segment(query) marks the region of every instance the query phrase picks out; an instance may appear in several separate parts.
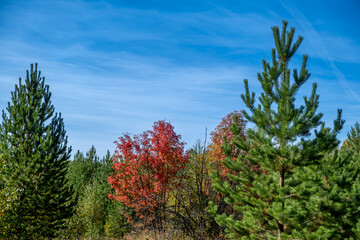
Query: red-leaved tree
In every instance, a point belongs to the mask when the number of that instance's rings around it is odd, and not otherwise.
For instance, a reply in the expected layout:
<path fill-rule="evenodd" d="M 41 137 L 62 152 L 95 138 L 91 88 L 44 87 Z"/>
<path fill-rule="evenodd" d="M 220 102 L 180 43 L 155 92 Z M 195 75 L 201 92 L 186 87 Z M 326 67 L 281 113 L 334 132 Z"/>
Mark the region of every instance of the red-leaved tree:
<path fill-rule="evenodd" d="M 232 138 L 236 138 L 230 128 L 234 122 L 234 116 L 237 116 L 237 124 L 240 130 L 240 136 L 244 139 L 246 138 L 245 131 L 245 126 L 246 122 L 243 118 L 242 114 L 238 111 L 234 110 L 236 111 L 231 112 L 225 116 L 215 129 L 211 133 L 211 144 L 209 147 L 210 156 L 213 158 L 213 162 L 215 169 L 219 171 L 222 176 L 226 176 L 228 172 L 227 173 L 227 168 L 223 167 L 221 162 L 226 157 L 223 152 L 222 147 L 224 144 L 224 139 L 228 143 L 230 143 Z M 235 161 L 240 153 L 234 147 L 231 152 L 231 158 Z"/>
<path fill-rule="evenodd" d="M 176 134 L 172 125 L 164 121 L 159 121 L 154 123 L 153 129 L 131 137 L 128 133 L 119 138 L 119 141 L 115 142 L 117 146 L 113 159 L 114 163 L 113 167 L 114 173 L 107 179 L 114 191 L 109 197 L 110 198 L 121 202 L 134 210 L 137 216 L 143 220 L 144 226 L 157 227 L 162 227 L 167 198 L 167 194 L 172 188 L 176 186 L 177 172 L 184 167 L 187 161 L 187 156 L 184 150 L 185 143 L 180 141 L 181 136 Z M 130 221 L 132 219 L 128 216 Z"/>

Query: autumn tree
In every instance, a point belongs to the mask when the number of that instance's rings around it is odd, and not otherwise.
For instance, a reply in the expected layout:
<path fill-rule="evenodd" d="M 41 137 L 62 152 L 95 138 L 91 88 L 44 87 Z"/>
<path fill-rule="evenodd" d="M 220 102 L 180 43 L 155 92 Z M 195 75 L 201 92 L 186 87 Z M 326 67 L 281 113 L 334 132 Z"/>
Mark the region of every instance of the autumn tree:
<path fill-rule="evenodd" d="M 113 168 L 115 173 L 110 176 L 108 180 L 114 190 L 109 196 L 111 199 L 122 202 L 128 207 L 133 209 L 146 226 L 157 228 L 162 227 L 164 217 L 168 191 L 175 187 L 175 181 L 179 170 L 183 168 L 187 161 L 187 157 L 184 151 L 184 143 L 180 141 L 181 137 L 174 132 L 174 128 L 171 124 L 164 121 L 159 121 L 154 123 L 152 130 L 144 132 L 141 134 L 132 136 L 125 134 L 115 142 L 117 146 L 114 155 L 114 164 Z"/>
<path fill-rule="evenodd" d="M 206 239 L 208 238 L 223 239 L 223 229 L 215 221 L 214 217 L 208 213 L 208 202 L 213 201 L 219 206 L 218 213 L 231 213 L 232 209 L 224 202 L 225 195 L 215 192 L 211 186 L 213 182 L 210 176 L 211 166 L 221 173 L 222 180 L 227 179 L 228 169 L 222 166 L 222 162 L 226 157 L 222 151 L 222 146 L 225 141 L 229 143 L 234 136 L 230 128 L 235 122 L 241 130 L 241 134 L 245 139 L 245 121 L 239 111 L 233 111 L 225 116 L 215 129 L 211 133 L 211 142 L 209 146 L 207 144 L 207 135 L 205 132 L 205 140 L 202 144 L 199 140 L 189 151 L 189 159 L 184 169 L 180 172 L 181 176 L 181 187 L 172 191 L 170 202 L 171 217 L 171 221 L 176 229 L 181 229 L 187 235 L 195 239 Z M 239 155 L 239 151 L 234 147 L 231 156 L 234 160 Z"/>
<path fill-rule="evenodd" d="M 212 162 L 216 170 L 219 171 L 222 176 L 226 176 L 229 170 L 222 167 L 222 162 L 226 157 L 223 151 L 223 147 L 224 143 L 230 143 L 231 139 L 235 137 L 233 133 L 230 128 L 235 122 L 240 130 L 240 134 L 243 139 L 247 138 L 246 137 L 245 128 L 246 122 L 242 116 L 241 112 L 235 110 L 235 111 L 231 112 L 225 116 L 217 126 L 210 134 L 211 138 L 210 137 L 211 143 L 208 150 L 211 158 L 212 158 Z M 236 147 L 232 147 L 231 151 L 231 155 L 233 160 L 237 159 L 240 152 Z"/>
<path fill-rule="evenodd" d="M 11 218 L 11 231 L 9 239 L 31 239 L 52 238 L 56 236 L 58 229 L 62 227 L 65 220 L 73 214 L 72 190 L 67 183 L 66 175 L 70 156 L 71 148 L 67 146 L 67 138 L 61 114 L 57 114 L 51 102 L 51 93 L 48 85 L 45 85 L 45 80 L 37 69 L 37 64 L 31 66 L 31 70 L 27 72 L 24 82 L 20 79 L 11 95 L 11 101 L 2 115 L 3 119 L 0 129 L 0 139 L 1 143 L 0 154 L 4 162 L 0 177 L 3 181 L 0 185 L 12 188 L 11 192 L 17 192 L 16 200 L 7 213 Z"/>
<path fill-rule="evenodd" d="M 237 212 L 229 216 L 225 214 L 218 214 L 218 208 L 212 204 L 211 211 L 219 225 L 225 227 L 228 238 L 245 239 L 318 239 L 332 235 L 327 229 L 327 222 L 323 222 L 325 213 L 321 207 L 323 202 L 324 184 L 321 180 L 323 174 L 320 170 L 323 163 L 324 155 L 335 150 L 338 145 L 337 134 L 345 123 L 341 118 L 341 111 L 338 112 L 338 117 L 334 122 L 334 129 L 325 128 L 321 120 L 322 114 L 316 112 L 319 105 L 319 96 L 316 92 L 318 86 L 314 83 L 309 97 L 303 97 L 304 103 L 298 107 L 295 100 L 300 88 L 311 77 L 306 67 L 308 56 L 304 55 L 300 71 L 293 70 L 292 81 L 289 67 L 290 61 L 299 47 L 304 38 L 300 37 L 293 43 L 295 28 L 287 29 L 287 22 L 284 20 L 282 30 L 277 27 L 272 28 L 276 47 L 272 51 L 272 59 L 270 63 L 263 59 L 263 72 L 257 75 L 263 91 L 258 98 L 259 104 L 255 105 L 255 93 L 249 91 L 248 80 L 245 80 L 245 94 L 240 95 L 249 110 L 242 112 L 246 120 L 254 124 L 256 128 L 248 128 L 246 139 L 241 136 L 239 127 L 235 123 L 231 129 L 235 136 L 230 143 L 224 143 L 223 150 L 227 157 L 224 161 L 224 166 L 237 174 L 229 174 L 229 179 L 237 184 L 235 188 L 227 181 L 221 181 L 219 173 L 213 172 L 212 176 L 215 182 L 214 186 L 215 190 L 227 196 L 226 201 Z M 238 159 L 233 160 L 231 156 L 232 146 L 247 153 L 239 155 Z M 260 171 L 251 170 L 254 165 L 258 166 Z M 312 132 L 316 135 L 313 139 L 309 138 Z M 342 166 L 339 162 L 333 166 Z"/>

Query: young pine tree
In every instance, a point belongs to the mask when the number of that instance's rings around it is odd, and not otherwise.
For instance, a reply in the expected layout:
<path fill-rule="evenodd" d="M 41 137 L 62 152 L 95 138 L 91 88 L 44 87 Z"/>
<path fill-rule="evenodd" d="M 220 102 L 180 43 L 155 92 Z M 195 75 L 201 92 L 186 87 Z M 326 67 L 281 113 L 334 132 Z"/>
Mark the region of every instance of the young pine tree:
<path fill-rule="evenodd" d="M 313 179 L 309 177 L 321 175 L 321 172 L 316 172 L 322 164 L 321 160 L 324 152 L 328 152 L 337 147 L 338 142 L 335 136 L 342 127 L 343 123 L 340 111 L 331 134 L 321 122 L 322 114 L 317 112 L 319 95 L 316 94 L 317 84 L 313 84 L 310 97 L 304 97 L 304 105 L 296 106 L 295 102 L 297 94 L 300 88 L 309 78 L 310 74 L 306 68 L 308 55 L 304 55 L 300 71 L 292 70 L 292 82 L 289 66 L 290 61 L 304 38 L 300 37 L 293 43 L 295 28 L 287 29 L 287 24 L 285 20 L 280 34 L 278 26 L 272 28 L 276 47 L 272 52 L 272 59 L 271 64 L 263 60 L 263 72 L 258 74 L 258 79 L 261 84 L 262 92 L 258 98 L 259 104 L 255 106 L 255 92 L 249 93 L 248 80 L 245 80 L 245 94 L 240 95 L 250 112 L 242 111 L 246 120 L 254 124 L 255 128 L 248 129 L 246 141 L 241 135 L 240 127 L 235 124 L 231 127 L 235 137 L 230 144 L 225 143 L 223 147 L 224 154 L 228 156 L 224 161 L 224 166 L 238 174 L 229 174 L 230 181 L 235 182 L 236 186 L 220 180 L 219 173 L 214 171 L 212 176 L 215 181 L 214 189 L 227 196 L 226 202 L 232 206 L 237 213 L 229 216 L 218 214 L 217 207 L 212 203 L 210 212 L 214 215 L 218 224 L 224 227 L 227 237 L 241 239 L 301 239 L 324 236 L 327 230 L 321 227 L 321 221 L 317 221 L 321 199 L 317 192 L 323 187 L 321 181 L 317 178 Z M 237 160 L 231 159 L 231 151 L 233 146 L 246 153 L 239 156 Z M 311 131 L 320 126 L 320 131 L 316 132 L 314 140 L 309 138 Z M 329 134 L 320 134 L 325 132 Z"/>
<path fill-rule="evenodd" d="M 347 151 L 352 153 L 358 160 L 359 162 L 360 152 L 360 126 L 358 122 L 355 123 L 355 124 L 348 133 L 347 135 L 348 137 L 343 143 L 341 148 L 342 152 L 346 152 Z"/>
<path fill-rule="evenodd" d="M 19 81 L 19 85 L 15 85 L 15 90 L 12 94 L 12 101 L 8 103 L 7 113 L 3 112 L 3 119 L 0 129 L 0 138 L 1 144 L 0 153 L 4 161 L 4 166 L 2 171 L 3 179 L 12 181 L 11 185 L 17 193 L 17 199 L 16 204 L 12 206 L 11 211 L 6 213 L 11 221 L 11 230 L 9 238 L 18 239 L 32 239 L 51 238 L 55 237 L 58 229 L 62 226 L 65 219 L 73 214 L 72 189 L 67 186 L 66 176 L 71 149 L 67 147 L 67 138 L 64 128 L 63 120 L 60 115 L 54 113 L 54 107 L 50 101 L 51 95 L 48 85 L 45 85 L 45 78 L 41 77 L 36 64 L 31 66 L 31 70 L 27 72 L 25 82 Z"/>

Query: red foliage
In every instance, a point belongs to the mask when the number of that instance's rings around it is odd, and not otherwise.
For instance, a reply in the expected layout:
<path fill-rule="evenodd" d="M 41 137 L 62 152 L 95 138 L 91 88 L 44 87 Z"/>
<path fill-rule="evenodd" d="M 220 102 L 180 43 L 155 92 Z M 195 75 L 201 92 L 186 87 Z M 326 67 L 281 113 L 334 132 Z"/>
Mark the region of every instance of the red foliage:
<path fill-rule="evenodd" d="M 166 201 L 166 193 L 174 187 L 177 176 L 177 172 L 184 167 L 187 161 L 187 156 L 184 152 L 184 143 L 180 141 L 181 136 L 176 134 L 172 125 L 164 121 L 159 121 L 154 123 L 153 130 L 145 132 L 139 135 L 134 135 L 132 138 L 128 133 L 121 137 L 115 142 L 117 146 L 113 160 L 114 164 L 113 168 L 115 173 L 110 176 L 108 180 L 115 192 L 109 195 L 109 198 L 122 202 L 127 206 L 133 208 L 138 217 L 145 219 L 148 223 L 159 217 L 159 211 L 163 208 Z"/>
<path fill-rule="evenodd" d="M 231 139 L 235 137 L 230 128 L 234 122 L 234 116 L 236 115 L 238 118 L 238 125 L 241 130 L 240 136 L 244 139 L 246 138 L 245 131 L 245 125 L 246 121 L 243 118 L 242 114 L 237 111 L 233 111 L 225 116 L 216 128 L 211 133 L 211 144 L 209 147 L 209 152 L 213 159 L 215 168 L 219 171 L 222 176 L 224 176 L 228 173 L 225 167 L 222 167 L 221 161 L 227 157 L 223 153 L 221 146 L 223 145 L 223 136 L 225 136 L 227 142 L 230 143 Z M 236 160 L 239 154 L 239 153 L 234 146 L 231 154 L 232 160 Z"/>

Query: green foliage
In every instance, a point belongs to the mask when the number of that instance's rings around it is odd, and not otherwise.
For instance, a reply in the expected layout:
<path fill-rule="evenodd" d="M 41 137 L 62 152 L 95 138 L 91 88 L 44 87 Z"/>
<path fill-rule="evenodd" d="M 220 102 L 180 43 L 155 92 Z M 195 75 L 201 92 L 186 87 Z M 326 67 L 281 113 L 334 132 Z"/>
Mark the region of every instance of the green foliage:
<path fill-rule="evenodd" d="M 81 239 L 81 237 L 85 236 L 86 230 L 86 228 L 84 220 L 78 213 L 78 206 L 75 211 L 75 214 L 70 218 L 66 220 L 63 227 L 59 232 L 58 236 L 60 237 L 56 239 L 68 239 L 70 240 L 75 239 Z"/>
<path fill-rule="evenodd" d="M 86 187 L 91 181 L 94 178 L 97 167 L 101 165 L 99 158 L 96 154 L 96 150 L 94 146 L 91 146 L 90 150 L 86 153 L 86 157 L 82 152 L 78 151 L 74 156 L 74 160 L 70 162 L 69 172 L 68 170 L 67 178 L 73 187 L 75 194 L 76 198 L 79 198 L 84 192 Z"/>
<path fill-rule="evenodd" d="M 105 209 L 106 205 L 106 193 L 102 192 L 101 186 L 99 182 L 95 180 L 86 186 L 86 187 L 80 202 L 79 203 L 79 208 L 78 212 L 84 221 L 86 228 L 86 236 L 98 238 L 104 234 L 104 228 L 106 217 L 106 213 Z"/>
<path fill-rule="evenodd" d="M 325 178 L 323 178 L 323 188 L 325 193 L 322 197 L 322 201 L 320 205 L 320 209 L 325 217 L 324 221 L 328 229 L 332 231 L 332 235 L 331 238 L 339 238 L 343 239 L 348 238 L 354 235 L 353 229 L 360 219 L 360 211 L 358 208 L 358 204 L 360 200 L 360 182 L 359 175 L 360 171 L 358 163 L 354 160 L 354 155 L 349 155 L 341 157 L 336 153 L 324 160 L 327 161 L 326 166 L 324 169 L 326 173 Z"/>
<path fill-rule="evenodd" d="M 93 145 L 85 155 L 79 151 L 75 154 L 74 159 L 70 164 L 67 177 L 75 192 L 74 197 L 77 201 L 77 207 L 76 212 L 72 218 L 66 223 L 66 230 L 62 232 L 63 236 L 70 239 L 82 237 L 101 238 L 106 235 L 110 237 L 118 236 L 122 236 L 124 232 L 128 231 L 128 224 L 117 203 L 114 203 L 107 197 L 111 191 L 110 185 L 106 182 L 112 171 L 112 167 L 113 163 L 110 156 L 109 150 L 106 155 L 101 159 L 97 156 L 95 147 Z M 115 205 L 119 207 L 116 209 Z"/>
<path fill-rule="evenodd" d="M 8 238 L 13 230 L 12 228 L 14 219 L 12 213 L 11 215 L 11 211 L 18 198 L 18 194 L 16 188 L 15 190 L 12 183 L 12 179 L 7 179 L 3 176 L 0 175 L 1 179 L 0 180 L 1 187 L 0 185 L 0 239 L 4 239 Z M 3 170 L 4 166 L 4 162 L 1 156 L 0 157 L 0 174 Z"/>
<path fill-rule="evenodd" d="M 341 155 L 337 150 L 329 154 L 325 154 L 321 165 L 313 166 L 312 171 L 306 171 L 306 176 L 302 176 L 308 183 L 308 187 L 312 187 L 317 190 L 316 194 L 310 198 L 308 205 L 313 207 L 314 211 L 312 218 L 307 220 L 307 230 L 304 229 L 300 235 L 293 235 L 306 239 L 317 239 L 321 238 L 336 239 L 350 239 L 357 236 L 357 227 L 360 217 L 360 211 L 357 204 L 360 200 L 360 191 L 359 166 L 354 157 L 356 154 L 351 154 Z"/>
<path fill-rule="evenodd" d="M 214 215 L 217 223 L 225 228 L 226 237 L 240 239 L 310 239 L 348 237 L 347 230 L 354 226 L 355 220 L 350 223 L 349 216 L 343 212 L 354 210 L 351 203 L 342 203 L 352 198 L 355 202 L 358 189 L 357 183 L 349 184 L 357 177 L 357 171 L 352 167 L 350 159 L 340 158 L 334 152 L 339 143 L 336 136 L 344 124 L 339 110 L 333 129 L 326 128 L 321 121 L 322 114 L 317 112 L 319 96 L 316 92 L 317 86 L 314 82 L 310 97 L 304 97 L 304 104 L 298 107 L 295 103 L 297 92 L 310 76 L 306 67 L 308 56 L 304 55 L 300 71 L 293 70 L 293 81 L 290 81 L 290 75 L 289 63 L 304 38 L 299 37 L 293 45 L 294 27 L 287 31 L 287 22 L 284 20 L 281 35 L 278 27 L 272 27 L 276 49 L 272 49 L 272 60 L 271 64 L 263 60 L 263 72 L 257 75 L 263 91 L 258 98 L 259 104 L 255 106 L 255 93 L 250 93 L 247 80 L 245 80 L 245 94 L 240 95 L 250 112 L 242 111 L 244 117 L 256 127 L 248 130 L 246 140 L 241 137 L 241 131 L 235 123 L 232 127 L 232 131 L 235 137 L 231 143 L 224 143 L 223 150 L 227 157 L 223 162 L 225 167 L 237 173 L 228 175 L 230 181 L 221 181 L 219 174 L 214 171 L 211 175 L 215 182 L 213 186 L 215 190 L 227 196 L 226 202 L 232 206 L 236 213 L 229 215 L 218 213 L 218 207 L 211 202 L 210 213 Z M 230 151 L 234 146 L 244 153 L 236 160 L 231 159 Z M 311 131 L 316 129 L 315 138 L 310 140 Z M 343 218 L 340 222 L 335 221 L 336 217 Z M 339 167 L 350 166 L 344 170 Z"/>
<path fill-rule="evenodd" d="M 66 175 L 71 148 L 67 148 L 67 138 L 61 114 L 54 113 L 54 106 L 50 103 L 51 95 L 48 85 L 45 85 L 45 80 L 37 70 L 37 64 L 31 66 L 31 72 L 27 71 L 27 75 L 24 83 L 19 79 L 19 85 L 15 85 L 15 90 L 12 94 L 11 102 L 8 103 L 7 112 L 3 111 L 3 119 L 0 130 L 0 137 L 1 145 L 0 152 L 4 161 L 4 166 L 1 172 L 3 182 L 1 183 L 2 191 L 7 191 L 11 194 L 16 193 L 16 201 L 8 211 L 7 216 L 11 216 L 9 238 L 26 239 L 38 239 L 55 237 L 57 230 L 63 226 L 64 221 L 73 214 L 72 189 L 67 185 Z"/>
<path fill-rule="evenodd" d="M 111 201 L 111 203 L 109 206 L 107 218 L 105 226 L 104 225 L 106 235 L 107 237 L 118 238 L 122 238 L 131 228 L 130 224 L 128 223 L 126 218 L 123 214 L 122 211 L 124 210 L 124 206 L 123 204 L 116 201 Z"/>
<path fill-rule="evenodd" d="M 360 159 L 360 126 L 358 122 L 356 122 L 354 127 L 351 127 L 351 129 L 349 133 L 347 134 L 348 138 L 344 141 L 341 150 L 343 152 L 351 152 L 356 155 L 356 158 Z"/>

